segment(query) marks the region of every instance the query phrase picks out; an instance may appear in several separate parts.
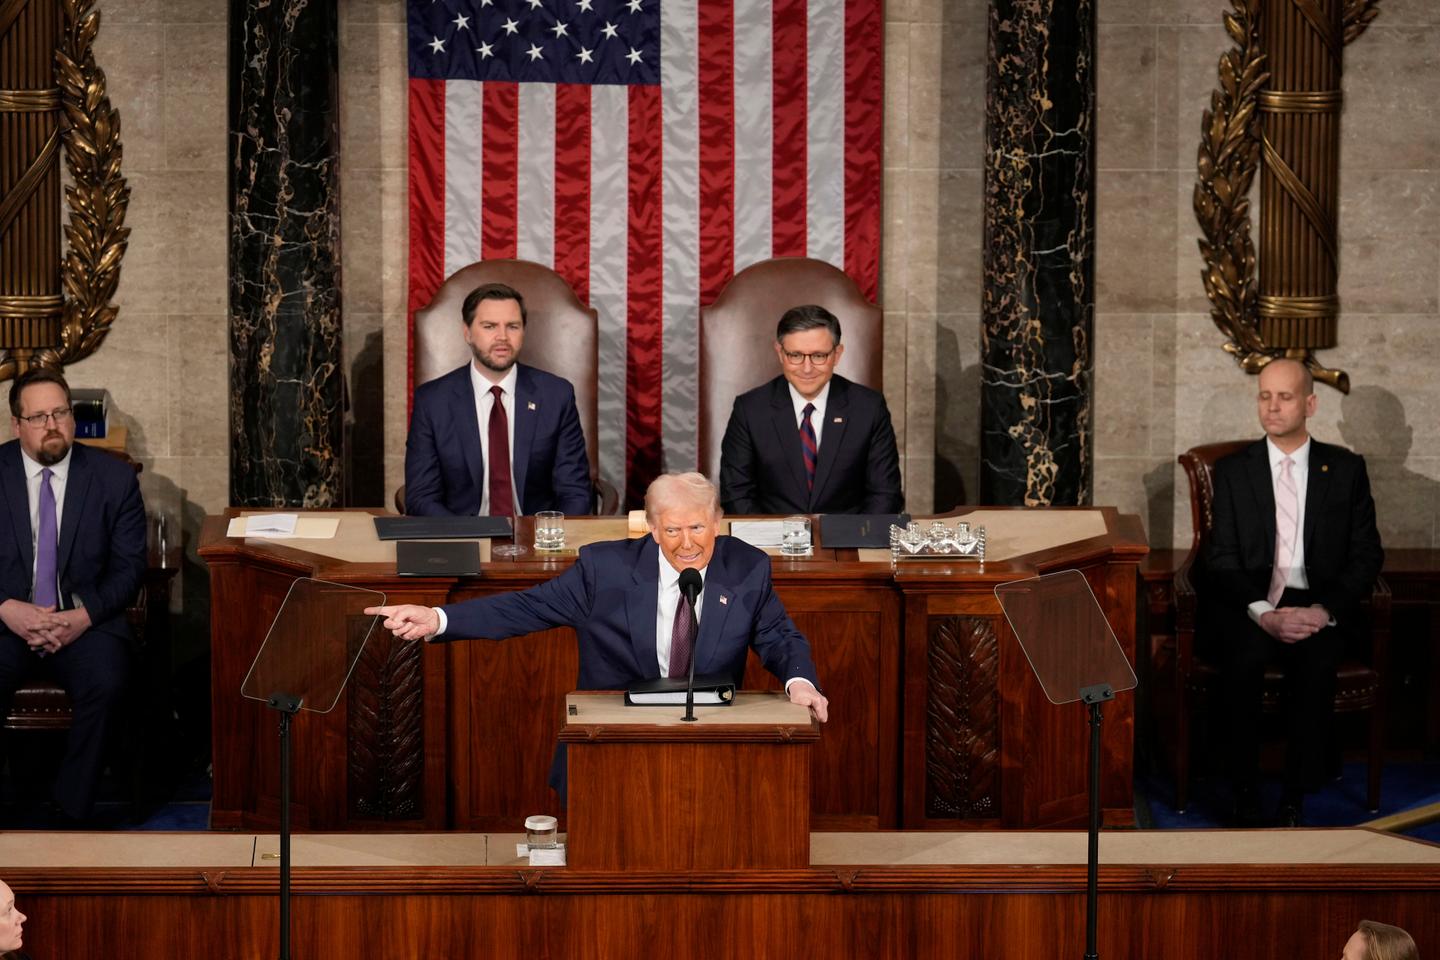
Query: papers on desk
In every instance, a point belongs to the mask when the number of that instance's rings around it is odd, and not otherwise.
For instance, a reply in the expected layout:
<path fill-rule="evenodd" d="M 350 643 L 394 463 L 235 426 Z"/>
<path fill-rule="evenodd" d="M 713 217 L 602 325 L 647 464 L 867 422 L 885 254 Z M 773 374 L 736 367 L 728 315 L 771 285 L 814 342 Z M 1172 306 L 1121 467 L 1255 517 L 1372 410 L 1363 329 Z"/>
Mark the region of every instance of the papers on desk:
<path fill-rule="evenodd" d="M 757 548 L 778 547 L 782 546 L 783 521 L 777 520 L 767 521 L 732 521 L 729 534 Z"/>
<path fill-rule="evenodd" d="M 227 537 L 239 538 L 282 539 L 334 539 L 339 525 L 339 518 L 301 516 L 294 514 L 257 514 L 232 518 L 227 527 Z"/>

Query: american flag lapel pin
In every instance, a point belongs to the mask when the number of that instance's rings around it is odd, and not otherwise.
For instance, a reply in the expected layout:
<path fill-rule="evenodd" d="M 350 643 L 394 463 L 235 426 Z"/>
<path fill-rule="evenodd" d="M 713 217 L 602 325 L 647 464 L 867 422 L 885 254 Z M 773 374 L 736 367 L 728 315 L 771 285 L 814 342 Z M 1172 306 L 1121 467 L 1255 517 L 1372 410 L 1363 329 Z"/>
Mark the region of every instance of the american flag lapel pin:
<path fill-rule="evenodd" d="M 527 409 L 534 412 L 537 408 L 535 403 L 536 402 L 531 401 L 527 402 Z"/>
<path fill-rule="evenodd" d="M 719 598 L 719 603 L 722 605 L 728 605 L 728 597 L 722 594 Z"/>
<path fill-rule="evenodd" d="M 844 422 L 844 418 L 838 416 L 833 418 L 833 423 L 839 424 Z"/>

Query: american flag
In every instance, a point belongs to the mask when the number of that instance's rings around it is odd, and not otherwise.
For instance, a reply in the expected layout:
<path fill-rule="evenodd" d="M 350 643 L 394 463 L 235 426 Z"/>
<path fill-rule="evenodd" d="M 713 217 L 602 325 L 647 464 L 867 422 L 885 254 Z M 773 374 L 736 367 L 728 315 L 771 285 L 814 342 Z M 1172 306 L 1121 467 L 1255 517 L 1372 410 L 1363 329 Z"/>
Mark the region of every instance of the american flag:
<path fill-rule="evenodd" d="M 517 257 L 550 265 L 600 315 L 600 470 L 633 503 L 660 470 L 694 469 L 697 462 L 696 333 L 700 304 L 711 302 L 737 270 L 773 256 L 810 256 L 841 266 L 871 299 L 877 299 L 881 201 L 883 0 L 409 0 L 410 310 L 422 308 L 449 274 L 479 259 Z"/>

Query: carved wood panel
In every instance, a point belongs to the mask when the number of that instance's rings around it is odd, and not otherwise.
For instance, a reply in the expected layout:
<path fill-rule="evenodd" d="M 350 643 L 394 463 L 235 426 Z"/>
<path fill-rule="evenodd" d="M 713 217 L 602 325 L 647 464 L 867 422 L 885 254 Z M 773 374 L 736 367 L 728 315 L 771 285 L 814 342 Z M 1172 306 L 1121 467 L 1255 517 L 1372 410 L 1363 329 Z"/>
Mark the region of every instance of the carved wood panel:
<path fill-rule="evenodd" d="M 422 819 L 424 763 L 422 661 L 423 641 L 400 641 L 387 631 L 375 630 L 358 660 L 348 686 L 348 765 L 349 811 L 350 817 L 389 820 Z"/>
<path fill-rule="evenodd" d="M 993 818 L 999 815 L 1000 752 L 999 738 L 998 647 L 993 618 L 966 616 L 931 617 L 928 647 L 928 693 L 926 705 L 926 816 L 932 818 Z"/>

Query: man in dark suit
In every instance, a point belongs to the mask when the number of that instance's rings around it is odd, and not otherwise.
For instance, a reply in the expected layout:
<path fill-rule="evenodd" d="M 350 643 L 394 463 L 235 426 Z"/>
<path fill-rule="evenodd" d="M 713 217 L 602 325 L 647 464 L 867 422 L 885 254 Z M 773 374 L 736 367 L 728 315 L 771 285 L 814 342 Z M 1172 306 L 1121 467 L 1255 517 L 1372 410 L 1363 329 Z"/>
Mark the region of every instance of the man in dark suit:
<path fill-rule="evenodd" d="M 21 374 L 11 387 L 10 404 L 16 440 L 0 446 L 0 540 L 6 544 L 0 555 L 0 712 L 7 712 L 14 693 L 32 674 L 48 674 L 67 691 L 74 713 L 66 751 L 53 791 L 62 817 L 81 822 L 90 815 L 103 761 L 103 751 L 114 708 L 124 688 L 129 630 L 125 611 L 136 599 L 146 565 L 146 520 L 134 469 L 118 459 L 73 443 L 75 431 L 68 386 L 59 374 L 38 366 Z"/>
<path fill-rule="evenodd" d="M 1207 568 L 1208 584 L 1218 602 L 1212 608 L 1218 642 L 1238 820 L 1251 826 L 1258 818 L 1258 738 L 1264 670 L 1270 662 L 1282 663 L 1287 679 L 1284 707 L 1288 742 L 1281 804 L 1276 818 L 1283 826 L 1299 823 L 1306 784 L 1321 772 L 1329 743 L 1336 671 L 1346 639 L 1365 630 L 1361 603 L 1371 592 L 1384 558 L 1364 459 L 1345 449 L 1311 439 L 1306 425 L 1318 405 L 1310 372 L 1297 361 L 1282 359 L 1270 362 L 1259 375 L 1258 413 L 1266 438 L 1214 466 L 1214 513 Z"/>
<path fill-rule="evenodd" d="M 405 459 L 405 509 L 410 515 L 519 515 L 554 509 L 570 515 L 592 514 L 592 489 L 588 455 L 571 383 L 561 378 L 518 362 L 528 316 L 520 293 L 505 284 L 482 284 L 468 295 L 462 307 L 463 336 L 473 352 L 473 362 L 416 388 Z"/>
<path fill-rule="evenodd" d="M 832 513 L 898 514 L 904 507 L 895 434 L 883 395 L 832 373 L 844 352 L 838 320 L 821 306 L 809 305 L 787 310 L 777 325 L 775 350 L 783 375 L 736 398 L 722 443 L 720 475 L 721 499 L 726 512 L 742 514 Z"/>
<path fill-rule="evenodd" d="M 738 539 L 717 535 L 721 514 L 714 486 L 700 474 L 663 475 L 650 485 L 645 499 L 650 538 L 599 543 L 580 548 L 578 561 L 560 576 L 522 592 L 503 594 L 436 608 L 411 605 L 370 608 L 367 613 L 384 615 L 384 626 L 402 639 L 507 638 L 562 625 L 576 628 L 579 642 L 578 690 L 621 690 L 641 680 L 687 676 L 693 651 L 695 674 L 729 676 L 739 685 L 752 646 L 765 666 L 784 683 L 790 701 L 808 706 L 822 723 L 828 716 L 828 701 L 821 693 L 807 642 L 794 626 L 772 588 L 769 556 Z M 698 570 L 703 584 L 692 619 L 677 587 L 681 570 Z M 549 782 L 565 797 L 564 747 L 557 751 Z"/>

